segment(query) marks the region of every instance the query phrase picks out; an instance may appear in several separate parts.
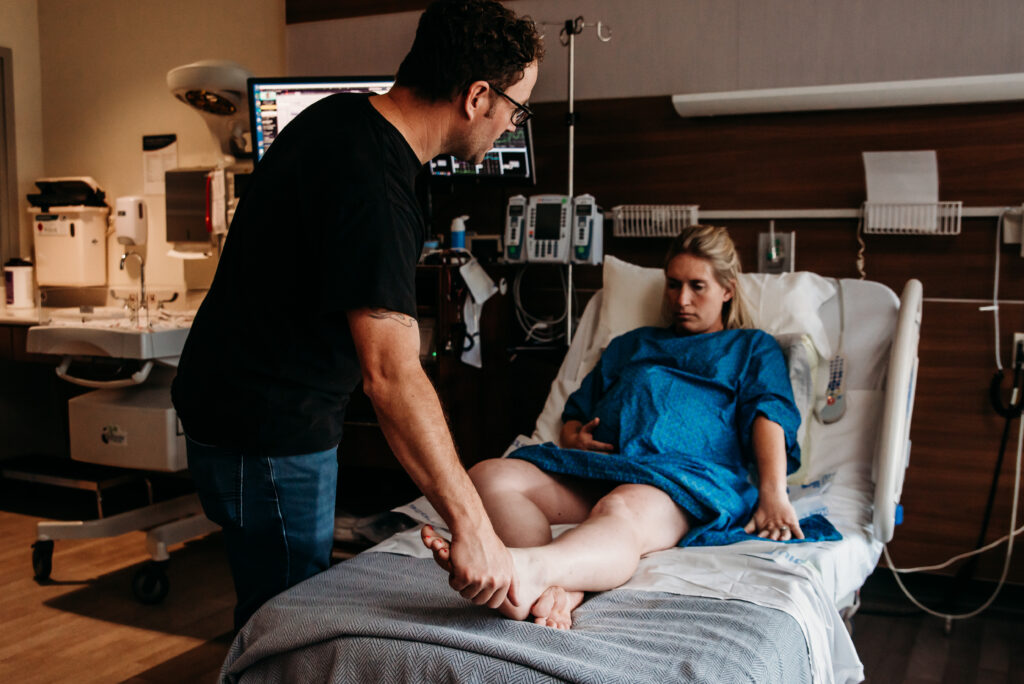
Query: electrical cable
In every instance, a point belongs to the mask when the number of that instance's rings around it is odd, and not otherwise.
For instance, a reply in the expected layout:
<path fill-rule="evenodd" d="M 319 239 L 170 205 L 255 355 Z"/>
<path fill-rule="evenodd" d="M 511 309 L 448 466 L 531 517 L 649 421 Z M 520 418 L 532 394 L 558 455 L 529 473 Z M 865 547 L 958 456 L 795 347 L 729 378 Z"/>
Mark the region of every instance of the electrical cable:
<path fill-rule="evenodd" d="M 900 572 L 892 561 L 887 545 L 883 546 L 883 552 L 889 567 L 897 584 L 901 590 L 913 604 L 921 610 L 931 615 L 944 619 L 949 623 L 954 620 L 968 619 L 977 615 L 985 610 L 993 603 L 1004 586 L 1011 562 L 1015 535 L 1019 532 L 1016 528 L 1017 511 L 1019 500 L 1021 473 L 1021 456 L 1024 445 L 1024 421 L 1020 421 L 1016 465 L 1010 527 L 1002 574 L 991 596 L 978 608 L 967 613 L 955 614 L 948 614 L 933 610 L 924 605 L 913 596 L 900 579 Z M 974 555 L 982 551 L 976 550 L 965 555 Z"/>
<path fill-rule="evenodd" d="M 856 266 L 861 280 L 866 279 L 865 258 L 866 244 L 863 239 L 864 212 L 862 211 L 858 221 L 856 236 L 859 246 L 856 258 Z"/>
<path fill-rule="evenodd" d="M 910 568 L 894 568 L 890 567 L 895 573 L 906 574 L 931 571 L 944 569 L 961 560 L 986 552 L 995 548 L 1007 541 L 1011 535 L 1004 535 L 1004 536 L 980 548 L 957 555 L 940 564 Z M 1024 532 L 1024 524 L 1013 531 L 1012 536 L 1016 536 Z"/>
<path fill-rule="evenodd" d="M 994 320 L 994 343 L 996 366 L 998 371 L 1002 371 L 1000 340 L 999 302 L 1000 253 L 1001 238 L 1005 223 L 1005 218 L 1010 209 L 1006 209 L 1001 213 L 998 220 L 995 241 L 994 275 L 992 305 L 979 307 L 979 311 L 992 311 Z"/>
<path fill-rule="evenodd" d="M 521 283 L 529 265 L 525 265 L 516 273 L 512 289 L 515 312 L 517 320 L 527 336 L 527 340 L 542 344 L 550 344 L 565 336 L 565 327 L 560 325 L 566 318 L 568 307 L 558 316 L 543 318 L 532 314 L 528 312 L 522 302 L 521 291 Z M 568 297 L 566 277 L 563 270 L 558 268 L 564 297 Z"/>

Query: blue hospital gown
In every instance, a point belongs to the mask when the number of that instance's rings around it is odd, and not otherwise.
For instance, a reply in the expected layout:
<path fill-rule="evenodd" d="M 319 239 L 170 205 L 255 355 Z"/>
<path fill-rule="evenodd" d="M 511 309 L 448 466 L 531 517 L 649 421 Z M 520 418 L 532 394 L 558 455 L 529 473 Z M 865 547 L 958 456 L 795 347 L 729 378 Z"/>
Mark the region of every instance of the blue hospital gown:
<path fill-rule="evenodd" d="M 613 339 L 598 363 L 566 403 L 561 419 L 587 422 L 596 417 L 601 419 L 593 438 L 617 446 L 614 454 L 560 448 L 551 442 L 517 449 L 509 456 L 524 459 L 546 471 L 623 483 L 649 484 L 663 490 L 690 515 L 692 527 L 680 542 L 680 546 L 722 544 L 749 538 L 742 530 L 755 510 L 758 493 L 747 472 L 757 472 L 751 445 L 752 425 L 759 414 L 781 425 L 785 433 L 788 474 L 798 469 L 800 452 L 796 437 L 800 421 L 782 351 L 772 336 L 756 329 L 738 329 L 680 337 L 668 328 L 644 327 Z M 800 521 L 808 540 L 839 539 L 839 533 L 822 517 Z"/>

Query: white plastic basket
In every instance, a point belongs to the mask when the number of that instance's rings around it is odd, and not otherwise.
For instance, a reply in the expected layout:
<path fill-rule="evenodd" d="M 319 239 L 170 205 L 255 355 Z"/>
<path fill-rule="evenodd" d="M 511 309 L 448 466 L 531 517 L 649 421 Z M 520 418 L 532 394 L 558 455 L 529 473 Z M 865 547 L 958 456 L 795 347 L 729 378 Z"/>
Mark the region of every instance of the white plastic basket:
<path fill-rule="evenodd" d="M 948 235 L 958 235 L 961 231 L 962 201 L 951 202 L 898 204 L 894 203 L 876 203 L 866 202 L 863 206 L 863 233 L 868 234 Z"/>
<path fill-rule="evenodd" d="M 612 208 L 613 222 L 613 236 L 618 237 L 675 237 L 683 228 L 698 223 L 698 205 L 620 205 Z"/>

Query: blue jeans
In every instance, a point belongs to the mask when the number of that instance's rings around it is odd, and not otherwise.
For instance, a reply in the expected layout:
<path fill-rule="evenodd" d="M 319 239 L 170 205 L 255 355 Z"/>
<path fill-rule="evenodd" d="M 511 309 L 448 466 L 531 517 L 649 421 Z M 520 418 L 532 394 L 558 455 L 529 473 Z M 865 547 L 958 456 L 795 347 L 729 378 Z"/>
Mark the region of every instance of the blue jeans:
<path fill-rule="evenodd" d="M 186 437 L 188 465 L 205 513 L 209 519 L 223 528 L 229 562 L 237 595 L 234 623 L 237 631 L 263 603 L 284 590 L 328 568 L 332 549 L 338 469 L 336 448 L 309 454 L 270 457 L 257 453 L 202 444 Z"/>

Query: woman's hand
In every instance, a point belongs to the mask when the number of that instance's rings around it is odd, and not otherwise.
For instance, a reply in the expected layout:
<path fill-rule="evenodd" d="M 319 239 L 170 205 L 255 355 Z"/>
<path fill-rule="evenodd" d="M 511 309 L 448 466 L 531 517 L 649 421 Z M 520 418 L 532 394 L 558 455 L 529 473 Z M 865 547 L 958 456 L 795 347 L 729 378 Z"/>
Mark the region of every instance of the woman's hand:
<path fill-rule="evenodd" d="M 762 491 L 756 511 L 744 529 L 749 534 L 756 534 L 760 537 L 778 541 L 787 541 L 794 538 L 803 539 L 804 535 L 799 525 L 795 510 L 785 494 L 771 494 L 766 497 Z"/>
<path fill-rule="evenodd" d="M 614 445 L 595 440 L 592 434 L 600 423 L 600 418 L 595 418 L 585 424 L 579 421 L 567 421 L 563 427 L 561 437 L 562 447 L 567 448 L 608 453 L 614 452 Z"/>
<path fill-rule="evenodd" d="M 758 468 L 759 484 L 759 495 L 758 506 L 753 516 L 744 528 L 747 533 L 777 541 L 787 541 L 793 538 L 804 539 L 804 534 L 800 528 L 795 511 L 786 494 L 786 464 L 785 435 L 781 426 L 762 415 L 758 415 L 753 423 L 752 442 Z"/>

